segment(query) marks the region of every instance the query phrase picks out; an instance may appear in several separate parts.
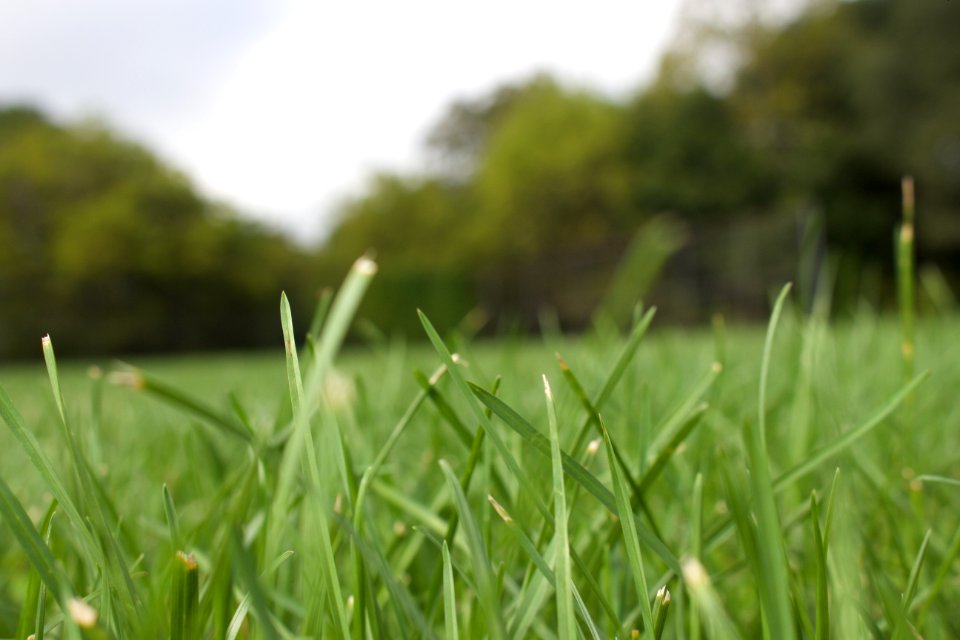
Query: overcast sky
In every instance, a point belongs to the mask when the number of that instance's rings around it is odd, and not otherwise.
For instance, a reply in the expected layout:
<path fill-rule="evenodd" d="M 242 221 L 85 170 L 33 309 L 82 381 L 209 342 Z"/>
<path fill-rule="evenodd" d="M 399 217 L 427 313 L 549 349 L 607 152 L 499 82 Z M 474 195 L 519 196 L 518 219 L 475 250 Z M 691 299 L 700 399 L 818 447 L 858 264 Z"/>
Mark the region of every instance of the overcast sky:
<path fill-rule="evenodd" d="M 489 0 L 482 2 L 447 0 L 283 0 L 83 0 L 34 0 L 0 3 L 0 102 L 30 101 L 64 119 L 99 116 L 129 136 L 142 141 L 190 176 L 206 194 L 225 200 L 245 211 L 307 238 L 323 232 L 325 219 L 342 196 L 357 192 L 374 169 L 416 170 L 425 133 L 454 99 L 482 96 L 500 83 L 548 70 L 562 79 L 615 95 L 634 90 L 654 74 L 659 55 L 671 37 L 682 1 L 596 0 Z"/>

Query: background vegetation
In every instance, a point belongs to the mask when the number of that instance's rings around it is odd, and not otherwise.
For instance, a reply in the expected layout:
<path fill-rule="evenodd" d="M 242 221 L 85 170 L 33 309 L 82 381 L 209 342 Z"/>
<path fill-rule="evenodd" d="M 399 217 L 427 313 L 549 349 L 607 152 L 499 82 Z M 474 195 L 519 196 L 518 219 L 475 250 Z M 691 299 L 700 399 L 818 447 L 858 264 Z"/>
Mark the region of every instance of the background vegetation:
<path fill-rule="evenodd" d="M 863 299 L 882 307 L 891 302 L 892 229 L 899 212 L 899 177 L 912 173 L 919 187 L 918 250 L 927 290 L 943 305 L 960 271 L 960 50 L 954 42 L 960 3 L 861 0 L 813 3 L 788 25 L 738 24 L 723 32 L 698 25 L 665 56 L 657 79 L 628 98 L 612 98 L 541 75 L 453 105 L 426 140 L 430 169 L 416 174 L 380 173 L 340 208 L 335 227 L 323 243 L 307 248 L 203 197 L 184 176 L 102 124 L 54 122 L 33 108 L 5 107 L 0 116 L 0 356 L 34 354 L 39 331 L 51 331 L 68 354 L 240 347 L 275 343 L 278 336 L 270 309 L 280 288 L 309 310 L 317 300 L 317 287 L 338 282 L 356 256 L 373 250 L 383 269 L 360 313 L 382 330 L 420 334 L 413 307 L 422 306 L 441 328 L 495 318 L 508 326 L 539 327 L 547 309 L 563 328 L 583 328 L 597 308 L 630 310 L 622 301 L 642 297 L 659 305 L 663 321 L 701 322 L 717 310 L 742 318 L 764 317 L 771 288 L 788 279 L 797 281 L 802 304 L 809 306 L 817 281 L 831 287 L 840 313 Z M 723 79 L 704 71 L 721 51 L 732 62 Z"/>

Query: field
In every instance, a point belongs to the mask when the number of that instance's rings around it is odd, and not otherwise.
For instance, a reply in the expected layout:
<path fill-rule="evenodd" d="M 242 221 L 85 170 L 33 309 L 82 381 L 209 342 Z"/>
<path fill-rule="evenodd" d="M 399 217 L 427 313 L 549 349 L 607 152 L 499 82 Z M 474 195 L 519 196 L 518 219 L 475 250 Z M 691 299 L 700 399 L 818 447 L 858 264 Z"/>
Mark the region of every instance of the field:
<path fill-rule="evenodd" d="M 768 327 L 722 327 L 694 332 L 659 328 L 654 315 L 640 315 L 627 333 L 602 325 L 584 336 L 471 340 L 457 333 L 420 344 L 386 340 L 338 349 L 361 285 L 351 281 L 305 345 L 271 353 L 135 360 L 133 364 L 70 362 L 11 366 L 0 369 L 4 425 L 0 436 L 3 488 L 0 536 L 0 637 L 106 638 L 483 637 L 606 638 L 960 638 L 958 562 L 960 539 L 960 461 L 956 455 L 960 347 L 956 317 L 928 317 L 918 322 L 915 366 L 902 359 L 900 324 L 867 311 L 833 323 L 800 313 L 785 295 Z M 48 374 L 62 389 L 62 415 Z"/>

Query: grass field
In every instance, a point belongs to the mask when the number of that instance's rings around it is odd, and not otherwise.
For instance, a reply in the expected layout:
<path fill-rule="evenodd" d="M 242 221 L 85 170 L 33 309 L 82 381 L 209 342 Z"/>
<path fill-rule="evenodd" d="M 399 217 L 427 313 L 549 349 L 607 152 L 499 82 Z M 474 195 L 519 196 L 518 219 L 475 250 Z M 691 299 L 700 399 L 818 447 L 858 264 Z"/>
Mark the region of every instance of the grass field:
<path fill-rule="evenodd" d="M 265 354 L 137 360 L 137 370 L 103 361 L 96 376 L 85 362 L 29 365 L 0 368 L 4 429 L 0 434 L 3 482 L 0 536 L 0 637 L 127 638 L 463 637 L 626 638 L 959 638 L 960 487 L 943 480 L 960 477 L 957 452 L 960 321 L 955 317 L 924 318 L 917 325 L 916 364 L 904 364 L 899 324 L 868 313 L 831 325 L 793 310 L 789 297 L 770 327 L 691 331 L 661 329 L 646 315 L 626 334 L 602 327 L 577 339 L 547 333 L 543 338 L 471 341 L 455 334 L 413 346 L 399 341 L 351 347 L 334 358 L 363 280 L 350 281 L 305 346 Z M 48 374 L 62 387 L 62 415 Z"/>

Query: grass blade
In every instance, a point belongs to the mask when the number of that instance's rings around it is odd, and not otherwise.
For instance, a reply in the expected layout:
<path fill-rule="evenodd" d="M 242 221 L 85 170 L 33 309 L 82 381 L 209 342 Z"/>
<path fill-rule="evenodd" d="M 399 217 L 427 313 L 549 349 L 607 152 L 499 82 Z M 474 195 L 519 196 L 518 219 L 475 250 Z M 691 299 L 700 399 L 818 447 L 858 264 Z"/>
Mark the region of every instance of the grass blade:
<path fill-rule="evenodd" d="M 31 568 L 27 592 L 21 612 L 17 627 L 16 638 L 25 638 L 33 634 L 36 640 L 43 640 L 43 630 L 45 618 L 45 606 L 47 585 L 43 583 L 36 568 Z M 52 520 L 58 504 L 53 500 L 47 510 L 40 524 L 39 534 L 45 544 L 49 549 L 49 538 L 52 525 Z"/>
<path fill-rule="evenodd" d="M 487 622 L 487 631 L 492 639 L 502 640 L 507 637 L 499 601 L 496 591 L 496 583 L 485 546 L 481 534 L 459 481 L 446 461 L 440 460 L 440 465 L 452 493 L 469 549 L 480 604 L 486 614 Z"/>
<path fill-rule="evenodd" d="M 702 617 L 706 624 L 708 636 L 711 640 L 737 640 L 741 637 L 729 615 L 723 607 L 721 600 L 705 568 L 696 558 L 684 558 L 682 576 L 693 601 L 695 602 L 702 613 Z"/>
<path fill-rule="evenodd" d="M 279 640 L 280 636 L 269 609 L 267 596 L 262 583 L 257 575 L 253 559 L 248 550 L 244 547 L 241 535 L 237 530 L 233 532 L 233 551 L 237 576 L 246 588 L 249 598 L 249 605 L 259 624 L 260 633 L 265 640 Z"/>
<path fill-rule="evenodd" d="M 779 476 L 774 483 L 774 489 L 778 492 L 788 487 L 795 481 L 815 469 L 824 462 L 842 451 L 876 427 L 885 419 L 929 376 L 929 372 L 924 372 L 916 377 L 902 388 L 885 404 L 866 420 L 857 426 L 846 431 L 831 443 L 808 455 L 804 461 L 791 468 Z"/>
<path fill-rule="evenodd" d="M 503 422 L 517 433 L 537 452 L 546 457 L 551 456 L 549 440 L 534 428 L 521 416 L 504 402 L 478 386 L 472 385 L 472 389 L 482 403 L 491 409 Z M 565 452 L 560 452 L 565 473 L 591 494 L 613 514 L 619 513 L 615 495 L 608 489 L 591 473 Z M 677 558 L 655 534 L 638 520 L 634 522 L 639 535 L 645 544 L 665 562 L 668 567 L 679 573 L 680 564 Z"/>
<path fill-rule="evenodd" d="M 665 626 L 668 608 L 671 601 L 671 595 L 665 586 L 659 589 L 656 595 L 653 610 L 653 636 L 655 640 L 661 640 Z"/>
<path fill-rule="evenodd" d="M 183 549 L 183 542 L 180 530 L 178 518 L 172 496 L 165 482 L 162 486 L 162 492 L 164 511 L 170 534 L 171 543 L 174 549 Z"/>
<path fill-rule="evenodd" d="M 613 444 L 605 425 L 600 421 L 607 452 L 608 462 L 611 472 L 618 514 L 630 567 L 640 605 L 641 614 L 644 625 L 644 637 L 653 637 L 654 628 L 652 611 L 649 599 L 649 592 L 645 575 L 636 522 L 631 506 L 626 482 L 619 467 L 616 463 Z"/>
<path fill-rule="evenodd" d="M 921 569 L 926 556 L 928 545 L 930 541 L 932 530 L 928 530 L 925 535 L 911 569 L 902 597 L 902 606 L 905 613 L 909 611 L 916 593 Z"/>
<path fill-rule="evenodd" d="M 814 541 L 817 574 L 816 591 L 816 617 L 815 640 L 830 640 L 830 620 L 828 590 L 827 591 L 828 578 L 826 548 L 819 524 L 819 509 L 815 492 L 812 492 L 810 500 L 811 527 Z"/>
<path fill-rule="evenodd" d="M 543 381 L 547 408 L 550 436 L 555 523 L 557 542 L 555 549 L 556 596 L 557 606 L 557 628 L 559 640 L 577 640 L 577 631 L 573 608 L 573 598 L 571 589 L 572 573 L 567 524 L 567 512 L 563 466 L 560 450 L 557 419 L 553 395 L 547 378 L 544 374 Z"/>
<path fill-rule="evenodd" d="M 216 410 L 203 401 L 180 389 L 142 370 L 127 366 L 123 370 L 112 372 L 108 377 L 109 383 L 150 394 L 183 411 L 199 418 L 206 424 L 213 427 L 218 431 L 251 443 L 255 436 L 243 422 Z"/>
<path fill-rule="evenodd" d="M 521 547 L 546 583 L 556 590 L 556 575 L 529 536 L 502 505 L 488 494 L 488 500 L 504 524 L 515 536 Z M 515 609 L 517 616 L 512 622 L 509 631 L 511 637 L 526 637 L 538 608 L 535 604 L 542 601 L 536 587 L 529 587 L 522 595 Z M 575 584 L 571 582 L 571 592 L 576 604 L 577 612 L 593 637 L 600 637 L 599 632 Z M 591 595 L 596 598 L 615 627 L 619 630 L 620 621 L 613 609 L 600 590 L 596 589 Z M 555 545 L 556 538 L 548 546 L 545 552 L 549 553 Z M 576 559 L 576 555 L 571 552 L 571 558 Z M 589 574 L 585 574 L 584 578 L 589 578 Z"/>
<path fill-rule="evenodd" d="M 77 533 L 88 560 L 100 557 L 97 543 L 93 539 L 88 528 L 86 519 L 82 517 L 75 503 L 49 460 L 42 450 L 36 438 L 31 431 L 27 429 L 22 418 L 4 389 L 0 386 L 0 414 L 27 455 L 33 465 L 40 473 L 48 489 Z M 55 592 L 59 592 L 59 585 L 47 586 Z"/>
<path fill-rule="evenodd" d="M 61 606 L 65 605 L 63 586 L 69 584 L 67 578 L 60 570 L 52 554 L 40 534 L 34 526 L 22 505 L 4 480 L 0 477 L 0 512 L 7 527 L 11 530 L 43 584 L 58 600 Z"/>
<path fill-rule="evenodd" d="M 780 316 L 790 288 L 789 283 L 782 290 L 775 303 L 765 341 L 760 375 L 758 419 L 753 428 L 746 429 L 747 456 L 750 466 L 750 483 L 756 518 L 756 540 L 761 584 L 760 599 L 765 612 L 771 635 L 779 640 L 788 640 L 796 637 L 790 598 L 789 584 L 783 535 L 774 495 L 774 489 L 769 470 L 765 431 L 766 389 L 774 337 Z"/>
<path fill-rule="evenodd" d="M 442 541 L 443 578 L 444 610 L 445 632 L 445 637 L 449 640 L 459 640 L 459 636 L 456 609 L 457 605 L 452 566 L 449 549 L 446 541 Z"/>
<path fill-rule="evenodd" d="M 331 616 L 342 638 L 349 638 L 350 634 L 334 556 L 326 511 L 325 491 L 310 425 L 312 411 L 308 409 L 293 332 L 291 311 L 286 296 L 281 295 L 281 317 L 286 353 L 288 381 L 295 424 L 294 431 L 281 459 L 277 490 L 272 506 L 274 522 L 279 523 L 285 520 L 288 499 L 299 467 L 305 469 L 310 508 L 305 510 L 302 523 L 310 529 L 312 535 L 307 538 L 308 544 L 320 546 L 315 553 L 305 553 L 309 563 L 318 563 L 317 570 L 326 589 L 325 599 L 329 606 Z M 274 556 L 279 536 L 279 527 L 272 529 L 266 546 L 268 558 Z M 331 323 L 337 317 L 342 324 L 343 311 L 335 304 L 332 312 Z M 312 396 L 320 392 L 315 389 Z M 311 372 L 316 374 L 316 367 Z"/>
<path fill-rule="evenodd" d="M 703 474 L 698 472 L 695 477 L 693 487 L 691 522 L 691 538 L 690 545 L 692 557 L 697 558 L 702 557 L 703 539 Z M 701 630 L 700 605 L 698 600 L 691 598 L 689 630 L 689 640 L 700 640 Z"/>
<path fill-rule="evenodd" d="M 198 564 L 193 554 L 188 554 L 178 551 L 176 555 L 173 601 L 174 605 L 171 612 L 171 640 L 190 640 L 197 637 L 198 632 L 197 628 L 199 601 L 199 585 Z"/>
<path fill-rule="evenodd" d="M 546 520 L 550 520 L 552 517 L 542 497 L 532 490 L 534 485 L 518 463 L 497 432 L 492 428 L 492 422 L 470 390 L 454 361 L 453 357 L 429 320 L 423 312 L 418 310 L 421 322 L 432 344 L 446 366 L 450 376 L 477 418 L 497 450 L 499 455 L 514 476 L 521 490 L 530 497 L 534 505 Z"/>

